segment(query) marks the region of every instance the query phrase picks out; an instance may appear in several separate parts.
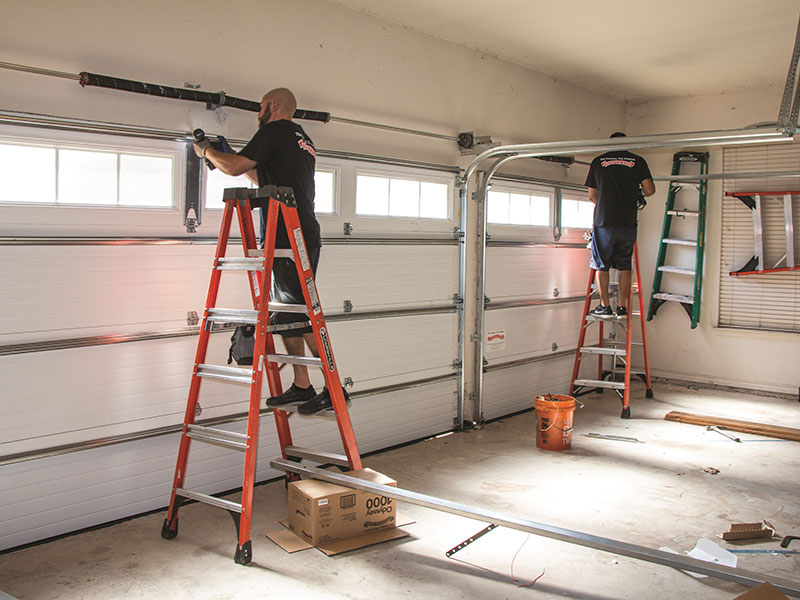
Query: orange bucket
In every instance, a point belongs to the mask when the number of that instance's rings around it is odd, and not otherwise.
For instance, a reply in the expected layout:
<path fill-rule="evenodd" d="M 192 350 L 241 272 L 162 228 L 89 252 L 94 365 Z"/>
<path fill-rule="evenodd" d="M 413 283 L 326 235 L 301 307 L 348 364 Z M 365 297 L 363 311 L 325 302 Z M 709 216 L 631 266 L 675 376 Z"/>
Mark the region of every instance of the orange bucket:
<path fill-rule="evenodd" d="M 575 406 L 575 400 L 572 396 L 549 395 L 537 396 L 534 405 L 536 411 L 537 427 L 536 431 L 537 435 L 536 444 L 539 449 L 559 451 L 570 448 L 573 428 L 573 417 Z"/>

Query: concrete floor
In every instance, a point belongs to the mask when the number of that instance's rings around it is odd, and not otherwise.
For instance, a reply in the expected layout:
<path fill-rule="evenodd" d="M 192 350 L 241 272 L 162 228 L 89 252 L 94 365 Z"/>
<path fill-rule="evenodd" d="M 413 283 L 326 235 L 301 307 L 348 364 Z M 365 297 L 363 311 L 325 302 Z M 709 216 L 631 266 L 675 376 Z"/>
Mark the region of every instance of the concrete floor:
<path fill-rule="evenodd" d="M 329 558 L 313 548 L 289 555 L 265 537 L 286 515 L 286 492 L 282 481 L 256 487 L 252 563 L 246 567 L 234 564 L 235 530 L 225 511 L 199 503 L 182 508 L 179 538 L 168 541 L 159 537 L 164 512 L 0 556 L 0 590 L 23 600 L 183 598 L 218 600 L 273 597 L 316 598 L 574 598 L 596 600 L 665 598 L 730 599 L 745 591 L 745 587 L 711 578 L 698 580 L 670 568 L 498 528 L 449 559 L 444 552 L 485 526 L 479 522 L 401 503 L 401 513 L 417 521 L 406 527 L 410 537 Z M 731 548 L 717 536 L 733 522 L 771 521 L 781 535 L 800 535 L 800 444 L 741 434 L 744 443 L 735 443 L 701 427 L 664 421 L 667 411 L 678 410 L 799 427 L 800 405 L 797 401 L 657 384 L 655 400 L 644 400 L 642 386 L 636 385 L 630 420 L 619 420 L 619 401 L 609 393 L 582 397 L 586 406 L 576 412 L 572 449 L 558 453 L 536 449 L 533 412 L 490 424 L 485 429 L 448 435 L 366 458 L 365 465 L 398 479 L 400 487 L 533 520 L 655 548 L 666 546 L 683 553 L 704 537 Z M 739 554 L 739 567 L 800 582 L 800 555 Z M 637 444 L 587 438 L 589 432 L 635 437 L 646 443 Z M 517 588 L 509 573 L 517 550 L 513 574 L 524 584 L 545 572 L 533 587 Z M 742 546 L 750 549 L 777 548 L 778 540 Z M 703 471 L 705 466 L 720 469 L 716 476 Z"/>

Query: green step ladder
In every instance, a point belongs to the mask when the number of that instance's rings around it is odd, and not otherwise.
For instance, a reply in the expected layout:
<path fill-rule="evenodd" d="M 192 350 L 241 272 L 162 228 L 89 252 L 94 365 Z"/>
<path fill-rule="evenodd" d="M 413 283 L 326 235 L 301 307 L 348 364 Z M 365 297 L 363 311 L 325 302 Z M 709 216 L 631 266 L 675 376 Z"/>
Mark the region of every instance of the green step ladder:
<path fill-rule="evenodd" d="M 705 226 L 707 191 L 707 180 L 698 178 L 694 180 L 684 179 L 670 181 L 670 186 L 666 204 L 664 220 L 647 319 L 649 321 L 653 319 L 661 305 L 667 302 L 679 302 L 691 319 L 691 329 L 696 328 L 700 318 L 705 236 Z M 681 175 L 681 166 L 699 163 L 701 176 L 708 173 L 709 152 L 678 152 L 673 157 L 672 176 Z M 664 273 L 670 273 L 677 276 L 693 278 L 692 295 L 665 291 L 662 287 Z M 694 265 L 675 265 L 667 264 L 667 256 L 669 248 L 695 247 Z M 696 237 L 691 239 L 672 237 L 671 232 L 674 218 L 697 220 Z M 675 209 L 677 195 L 682 191 L 681 200 L 688 196 L 686 190 L 694 190 L 697 194 L 697 207 Z"/>

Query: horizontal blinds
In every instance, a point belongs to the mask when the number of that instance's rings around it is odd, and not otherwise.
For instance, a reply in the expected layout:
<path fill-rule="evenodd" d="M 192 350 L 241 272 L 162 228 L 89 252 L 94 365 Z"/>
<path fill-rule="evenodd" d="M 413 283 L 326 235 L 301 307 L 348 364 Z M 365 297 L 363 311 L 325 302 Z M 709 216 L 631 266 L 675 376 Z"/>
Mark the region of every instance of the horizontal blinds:
<path fill-rule="evenodd" d="M 729 272 L 741 269 L 755 253 L 753 211 L 738 199 L 725 196 L 722 202 L 722 236 L 719 311 L 719 326 L 725 327 L 780 331 L 800 332 L 800 270 L 733 277 Z M 761 199 L 764 263 L 765 269 L 786 264 L 780 260 L 786 252 L 786 225 L 782 196 L 767 192 L 800 191 L 800 178 L 765 178 L 754 179 L 733 179 L 724 181 L 724 193 L 761 192 Z M 725 173 L 766 172 L 800 170 L 800 144 L 766 144 L 723 148 L 723 169 Z M 795 261 L 800 261 L 800 195 L 792 198 Z"/>

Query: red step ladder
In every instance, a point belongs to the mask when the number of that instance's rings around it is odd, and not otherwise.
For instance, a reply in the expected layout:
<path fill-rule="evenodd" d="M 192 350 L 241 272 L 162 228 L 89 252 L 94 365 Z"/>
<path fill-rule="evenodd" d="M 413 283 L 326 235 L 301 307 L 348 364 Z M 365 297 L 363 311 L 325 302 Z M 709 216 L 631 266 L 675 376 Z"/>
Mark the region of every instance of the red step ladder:
<path fill-rule="evenodd" d="M 300 225 L 292 188 L 265 186 L 257 189 L 241 188 L 226 189 L 224 193 L 225 206 L 197 348 L 168 512 L 160 535 L 166 539 L 175 538 L 178 532 L 178 510 L 186 500 L 195 500 L 223 508 L 231 514 L 237 527 L 238 543 L 234 557 L 235 563 L 246 564 L 253 558 L 250 530 L 257 452 L 262 383 L 265 370 L 271 397 L 282 394 L 278 363 L 321 367 L 332 402 L 332 415 L 337 422 L 345 454 L 322 453 L 293 446 L 289 424 L 290 410 L 264 409 L 263 413 L 274 412 L 282 457 L 297 460 L 307 459 L 320 463 L 332 463 L 351 470 L 361 469 L 362 465 L 339 376 Z M 191 439 L 245 452 L 241 504 L 184 488 Z M 195 421 L 202 379 L 250 385 L 250 396 L 246 434 L 198 425 Z M 215 324 L 255 325 L 255 349 L 252 368 L 246 368 L 207 364 L 206 358 L 211 330 Z M 306 305 L 290 305 L 268 302 L 273 260 L 277 256 L 293 258 L 303 289 Z M 247 271 L 254 310 L 215 308 L 223 271 Z M 310 323 L 321 358 L 276 354 L 272 332 L 293 327 L 307 327 Z M 268 203 L 264 251 L 258 250 L 250 202 Z M 239 224 L 244 252 L 244 258 L 225 258 L 235 211 Z M 269 326 L 270 312 L 302 312 L 309 316 L 308 323 Z M 279 213 L 283 216 L 292 250 L 274 249 Z"/>
<path fill-rule="evenodd" d="M 634 245 L 633 257 L 634 275 L 628 299 L 628 317 L 624 319 L 613 317 L 606 319 L 589 314 L 592 297 L 596 291 L 594 284 L 596 270 L 590 268 L 586 297 L 583 310 L 583 316 L 569 394 L 576 397 L 593 392 L 601 393 L 606 389 L 613 389 L 619 396 L 622 401 L 621 419 L 630 418 L 630 383 L 632 375 L 638 375 L 646 384 L 646 398 L 653 398 L 653 392 L 651 384 L 644 318 L 644 303 L 640 288 L 640 277 L 638 253 L 638 246 Z M 579 379 L 579 374 L 583 358 L 588 355 L 598 356 L 597 379 Z M 632 351 L 634 347 L 641 347 L 643 351 L 644 371 L 634 371 L 632 367 Z M 586 336 L 588 328 L 596 322 L 598 325 L 598 343 L 594 345 L 586 345 Z M 635 317 L 639 320 L 641 327 L 641 341 L 634 342 L 632 321 Z M 605 322 L 609 322 L 611 331 L 609 337 L 604 337 Z M 633 310 L 632 298 L 635 294 L 638 299 L 638 311 Z M 620 329 L 624 331 L 624 341 L 616 337 Z M 610 365 L 604 365 L 605 356 L 610 357 Z"/>

